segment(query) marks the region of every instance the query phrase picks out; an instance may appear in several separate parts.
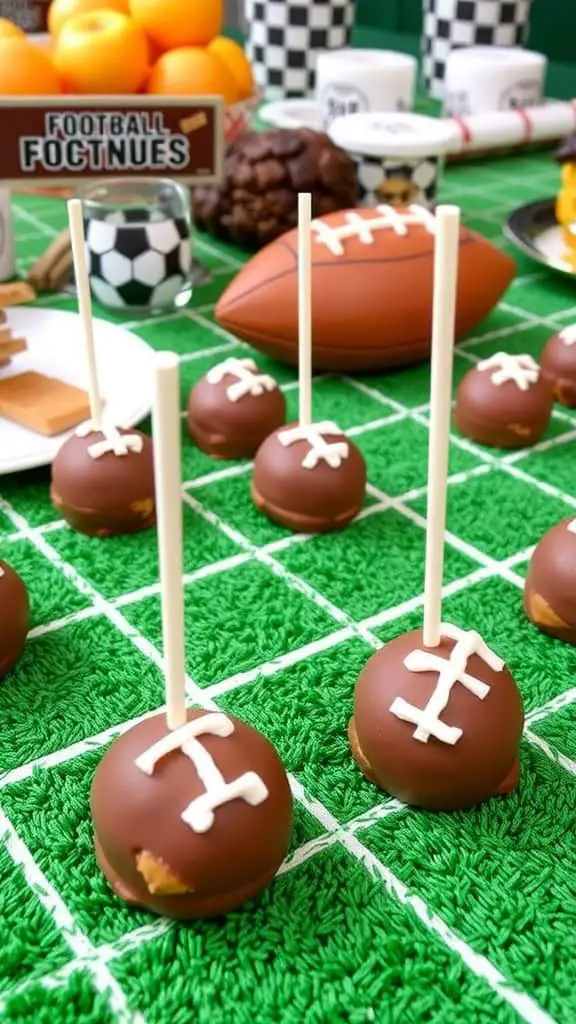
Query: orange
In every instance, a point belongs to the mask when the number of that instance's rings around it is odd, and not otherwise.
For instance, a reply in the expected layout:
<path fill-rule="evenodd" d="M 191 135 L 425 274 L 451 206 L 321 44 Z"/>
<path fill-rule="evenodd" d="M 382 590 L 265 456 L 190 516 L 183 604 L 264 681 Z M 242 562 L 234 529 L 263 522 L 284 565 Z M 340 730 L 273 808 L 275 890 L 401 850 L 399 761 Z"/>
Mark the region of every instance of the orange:
<path fill-rule="evenodd" d="M 18 26 L 8 19 L 0 17 L 0 39 L 13 38 L 26 38 L 25 32 Z"/>
<path fill-rule="evenodd" d="M 51 96 L 61 94 L 61 89 L 55 69 L 48 55 L 25 38 L 16 37 L 0 39 L 0 95 L 23 96 Z"/>
<path fill-rule="evenodd" d="M 232 39 L 222 36 L 218 36 L 208 45 L 208 50 L 221 58 L 228 67 L 235 79 L 238 87 L 238 99 L 245 99 L 253 96 L 255 89 L 252 67 L 242 47 Z"/>
<path fill-rule="evenodd" d="M 190 46 L 172 50 L 163 54 L 153 66 L 147 85 L 147 92 L 160 95 L 209 95 L 222 96 L 228 105 L 238 100 L 238 87 L 231 72 L 221 58 L 203 48 Z"/>
<path fill-rule="evenodd" d="M 66 92 L 81 94 L 123 94 L 136 92 L 145 81 L 149 68 L 149 54 L 147 41 L 143 31 L 126 15 L 115 11 L 102 10 L 92 13 L 82 14 L 70 19 L 62 28 L 56 42 L 54 54 L 54 65 Z"/>
<path fill-rule="evenodd" d="M 54 36 L 58 35 L 66 21 L 80 14 L 89 13 L 102 9 L 114 10 L 125 14 L 129 14 L 129 0 L 53 0 L 48 10 L 48 30 Z"/>
<path fill-rule="evenodd" d="M 221 32 L 223 21 L 223 0 L 129 0 L 131 16 L 143 29 L 152 41 L 162 50 L 169 50 L 185 46 L 205 46 Z"/>

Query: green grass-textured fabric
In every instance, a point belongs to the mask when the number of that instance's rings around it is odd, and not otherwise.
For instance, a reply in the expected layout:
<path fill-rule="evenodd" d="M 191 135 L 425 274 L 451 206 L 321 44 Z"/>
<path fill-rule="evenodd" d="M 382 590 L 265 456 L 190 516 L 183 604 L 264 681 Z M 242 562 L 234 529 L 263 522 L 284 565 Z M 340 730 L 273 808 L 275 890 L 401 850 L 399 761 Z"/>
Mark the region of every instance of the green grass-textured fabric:
<path fill-rule="evenodd" d="M 17 1024 L 407 1024 L 513 1024 L 573 1024 L 576 1019 L 576 651 L 537 632 L 522 615 L 522 587 L 530 552 L 543 532 L 576 507 L 576 413 L 558 408 L 541 444 L 513 456 L 451 436 L 444 616 L 463 627 L 474 627 L 506 658 L 522 690 L 528 717 L 522 752 L 523 779 L 517 793 L 464 814 L 431 814 L 406 809 L 365 781 L 349 754 L 346 733 L 357 675 L 376 646 L 421 623 L 428 435 L 429 367 L 352 379 L 318 378 L 314 396 L 318 418 L 335 418 L 354 438 L 367 460 L 369 485 L 363 514 L 345 533 L 301 539 L 261 518 L 250 502 L 250 463 L 216 464 L 183 438 L 185 598 L 190 700 L 211 701 L 254 724 L 275 743 L 292 777 L 296 816 L 289 855 L 274 885 L 257 900 L 222 921 L 181 925 L 130 910 L 113 897 L 95 864 L 88 804 L 92 775 L 107 746 L 128 722 L 163 705 L 156 532 L 101 541 L 76 535 L 57 519 L 49 500 L 47 469 L 0 478 L 0 552 L 25 578 L 31 594 L 33 633 L 22 658 L 0 689 L 0 1020 Z M 504 349 L 538 355 L 546 338 L 576 317 L 575 285 L 515 255 L 519 273 L 502 302 L 457 350 L 455 384 L 477 359 Z M 213 270 L 213 280 L 195 293 L 191 309 L 129 325 L 154 349 L 172 349 L 182 357 L 182 407 L 193 383 L 224 355 L 247 351 L 214 322 L 214 303 L 245 257 L 198 236 L 197 255 Z M 445 173 L 442 198 L 461 204 L 465 221 L 508 252 L 501 225 L 511 206 L 555 192 L 558 171 L 546 154 L 451 167 Z M 20 269 L 25 269 L 66 222 L 62 201 L 18 196 L 13 204 Z M 258 355 L 258 362 L 281 381 L 291 413 L 296 414 L 295 372 Z M 41 296 L 38 305 L 75 310 L 73 298 Z"/>

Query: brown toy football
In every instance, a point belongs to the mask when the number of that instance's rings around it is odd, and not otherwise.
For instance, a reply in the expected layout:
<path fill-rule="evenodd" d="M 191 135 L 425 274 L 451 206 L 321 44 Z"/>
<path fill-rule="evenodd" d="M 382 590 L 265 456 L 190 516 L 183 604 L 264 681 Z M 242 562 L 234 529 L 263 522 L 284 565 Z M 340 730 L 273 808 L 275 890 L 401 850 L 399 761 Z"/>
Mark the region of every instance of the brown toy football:
<path fill-rule="evenodd" d="M 317 371 L 367 371 L 417 363 L 430 355 L 435 216 L 423 207 L 411 206 L 399 209 L 384 205 L 337 212 L 312 220 L 312 299 L 313 365 Z M 293 229 L 265 247 L 247 263 L 223 293 L 216 308 L 216 318 L 223 327 L 280 361 L 296 365 L 298 353 L 297 274 L 297 229 Z M 456 338 L 462 337 L 485 317 L 501 297 L 516 272 L 513 261 L 484 238 L 465 228 L 461 228 L 456 313 Z"/>

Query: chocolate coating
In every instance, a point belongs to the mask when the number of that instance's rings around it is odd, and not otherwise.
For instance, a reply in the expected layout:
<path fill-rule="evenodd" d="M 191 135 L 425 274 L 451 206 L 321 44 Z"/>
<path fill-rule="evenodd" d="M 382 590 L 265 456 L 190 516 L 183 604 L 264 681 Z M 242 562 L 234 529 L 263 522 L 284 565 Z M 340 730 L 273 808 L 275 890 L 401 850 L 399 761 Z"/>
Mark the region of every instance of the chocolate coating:
<path fill-rule="evenodd" d="M 266 437 L 286 421 L 286 405 L 284 396 L 276 384 L 273 390 L 264 390 L 262 394 L 245 394 L 236 401 L 231 401 L 226 390 L 239 379 L 227 372 L 219 382 L 211 384 L 205 375 L 191 391 L 188 404 L 188 428 L 190 436 L 199 448 L 214 458 L 231 459 L 252 458 Z M 255 372 L 261 373 L 256 367 Z"/>
<path fill-rule="evenodd" d="M 74 435 L 62 445 L 52 465 L 51 500 L 62 516 L 75 530 L 89 535 L 102 537 L 137 532 L 155 524 L 155 504 L 153 448 L 150 438 L 138 431 L 120 429 L 121 434 L 138 435 L 144 439 L 141 453 L 133 452 L 118 456 L 110 452 L 93 459 L 88 453 L 88 448 L 104 436 L 99 432 L 93 432 L 85 437 Z"/>
<path fill-rule="evenodd" d="M 541 354 L 540 361 L 542 375 L 552 388 L 557 402 L 570 408 L 576 408 L 576 343 L 567 344 L 560 333 L 551 337 L 546 344 Z"/>
<path fill-rule="evenodd" d="M 258 450 L 255 461 L 252 484 L 252 497 L 257 508 L 274 521 L 296 532 L 317 533 L 341 529 L 351 522 L 363 507 L 366 483 L 366 469 L 364 459 L 355 445 L 341 432 L 323 435 L 329 444 L 345 442 L 348 446 L 348 456 L 338 468 L 333 468 L 321 459 L 313 469 L 303 467 L 302 462 L 310 451 L 310 444 L 305 440 L 299 440 L 285 447 L 278 439 L 279 433 L 296 428 L 297 424 L 291 424 L 271 434 Z"/>
<path fill-rule="evenodd" d="M 469 657 L 467 671 L 491 687 L 482 701 L 458 682 L 452 688 L 446 708 L 440 715 L 442 722 L 463 729 L 462 737 L 452 746 L 432 736 L 425 743 L 414 738 L 415 724 L 401 720 L 389 709 L 398 696 L 421 709 L 426 705 L 439 679 L 438 671 L 413 672 L 406 668 L 403 661 L 412 650 L 424 649 L 422 629 L 400 635 L 369 659 L 356 685 L 354 715 L 349 726 L 349 738 L 353 755 L 364 774 L 381 788 L 405 803 L 433 810 L 468 809 L 497 794 L 508 792 L 517 784 L 519 773 L 517 753 L 523 726 L 523 701 L 508 669 L 495 673 L 477 654 Z M 447 659 L 455 645 L 453 640 L 444 638 L 433 653 Z"/>
<path fill-rule="evenodd" d="M 230 737 L 202 735 L 198 739 L 228 783 L 249 770 L 258 773 L 268 790 L 268 796 L 254 807 L 239 797 L 215 809 L 213 825 L 206 832 L 197 833 L 181 819 L 181 813 L 206 790 L 192 761 L 179 749 L 158 761 L 151 777 L 137 767 L 134 760 L 167 733 L 166 718 L 163 713 L 138 724 L 117 740 L 107 752 L 96 771 L 91 796 L 96 854 L 101 868 L 119 898 L 169 917 L 187 919 L 222 915 L 256 895 L 268 885 L 285 857 L 291 832 L 292 800 L 286 773 L 273 745 L 252 727 L 227 714 L 236 729 Z M 160 873 L 164 883 L 152 893 L 139 866 L 150 876 Z M 203 716 L 206 712 L 196 709 L 188 712 L 188 720 Z"/>
<path fill-rule="evenodd" d="M 7 674 L 19 658 L 24 646 L 29 626 L 29 601 L 27 589 L 21 577 L 4 561 L 0 559 L 0 680 Z"/>
<path fill-rule="evenodd" d="M 457 427 L 462 434 L 483 445 L 509 449 L 529 446 L 537 442 L 548 426 L 553 406 L 553 395 L 549 384 L 542 376 L 525 390 L 521 390 L 515 382 L 510 380 L 498 385 L 492 382 L 492 370 L 475 367 L 464 376 L 458 388 L 454 416 Z"/>
<path fill-rule="evenodd" d="M 529 619 L 543 632 L 576 646 L 576 517 L 572 516 L 561 521 L 543 536 L 532 555 L 524 591 L 524 608 Z M 574 523 L 574 532 L 568 528 Z"/>

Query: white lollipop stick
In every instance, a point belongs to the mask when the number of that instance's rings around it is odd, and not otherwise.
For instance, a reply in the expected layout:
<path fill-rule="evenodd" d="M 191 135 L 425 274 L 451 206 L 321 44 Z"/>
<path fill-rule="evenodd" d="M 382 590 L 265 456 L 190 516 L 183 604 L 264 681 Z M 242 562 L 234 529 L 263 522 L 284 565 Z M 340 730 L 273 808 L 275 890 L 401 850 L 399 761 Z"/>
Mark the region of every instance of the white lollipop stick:
<path fill-rule="evenodd" d="M 179 381 L 179 359 L 174 353 L 160 351 L 155 359 L 153 407 L 152 416 L 154 465 L 161 592 L 165 685 L 168 729 L 180 728 L 186 722 L 185 681 L 184 602 L 183 594 L 181 468 L 181 432 Z"/>
<path fill-rule="evenodd" d="M 431 371 L 431 400 L 429 438 L 428 479 L 424 618 L 423 642 L 426 647 L 437 647 L 441 641 L 440 628 L 442 617 L 442 589 L 444 558 L 444 546 L 451 409 L 453 358 L 457 281 L 460 210 L 457 206 L 439 205 L 436 210 Z"/>
<path fill-rule="evenodd" d="M 101 429 L 102 413 L 102 405 L 98 383 L 94 341 L 90 289 L 86 258 L 85 241 L 81 199 L 71 199 L 67 203 L 77 296 L 84 341 L 88 372 L 88 385 L 91 420 L 95 429 Z"/>
<path fill-rule="evenodd" d="M 299 426 L 307 426 L 311 425 L 312 409 L 312 319 L 311 294 L 311 193 L 298 193 L 298 281 L 299 379 Z"/>

